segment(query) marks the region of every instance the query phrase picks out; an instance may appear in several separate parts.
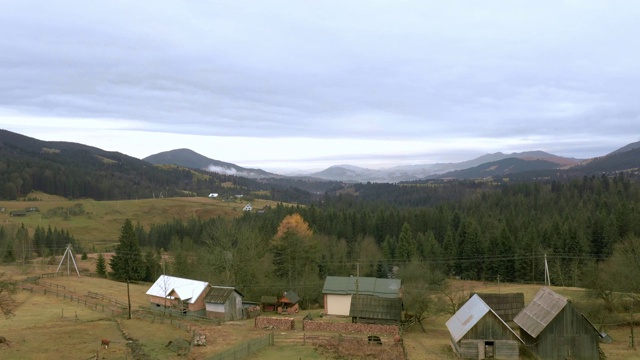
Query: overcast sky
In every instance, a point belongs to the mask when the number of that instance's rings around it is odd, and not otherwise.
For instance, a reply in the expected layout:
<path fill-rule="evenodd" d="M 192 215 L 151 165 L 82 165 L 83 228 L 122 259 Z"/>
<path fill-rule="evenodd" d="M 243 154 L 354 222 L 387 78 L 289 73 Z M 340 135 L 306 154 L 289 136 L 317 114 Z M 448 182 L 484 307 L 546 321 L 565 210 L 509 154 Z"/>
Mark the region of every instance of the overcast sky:
<path fill-rule="evenodd" d="M 640 139 L 640 1 L 558 0 L 536 1 L 374 0 L 131 1 L 54 1 L 2 0 L 0 15 L 0 127 L 43 140 L 78 142 L 142 158 L 163 151 L 187 147 L 205 156 L 243 166 L 275 170 L 287 168 L 321 169 L 334 164 L 350 164 L 373 168 L 407 164 L 465 161 L 487 153 L 541 150 L 563 156 L 581 158 L 600 156 Z"/>

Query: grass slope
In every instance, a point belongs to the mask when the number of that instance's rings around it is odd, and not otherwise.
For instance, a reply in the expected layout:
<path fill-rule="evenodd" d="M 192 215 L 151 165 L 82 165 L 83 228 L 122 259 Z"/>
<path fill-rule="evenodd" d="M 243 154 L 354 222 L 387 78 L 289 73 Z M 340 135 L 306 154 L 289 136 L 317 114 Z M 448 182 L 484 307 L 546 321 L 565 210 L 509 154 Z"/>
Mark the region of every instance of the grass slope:
<path fill-rule="evenodd" d="M 0 226 L 10 229 L 15 229 L 23 224 L 32 236 L 36 227 L 40 226 L 45 228 L 49 227 L 67 230 L 85 249 L 92 250 L 94 245 L 97 252 L 112 248 L 117 243 L 123 221 L 128 218 L 148 229 L 151 224 L 160 224 L 177 219 L 186 220 L 193 217 L 202 218 L 221 217 L 234 217 L 242 215 L 242 210 L 248 201 L 243 200 L 233 201 L 226 201 L 201 197 L 189 197 L 149 199 L 122 201 L 97 201 L 89 199 L 77 200 L 69 200 L 59 197 L 38 193 L 30 194 L 27 198 L 42 199 L 38 201 L 0 201 L 0 208 L 5 208 L 5 212 L 0 214 Z M 29 207 L 37 207 L 40 212 L 28 212 L 25 217 L 12 217 L 9 213 L 16 210 L 23 210 Z M 276 202 L 257 199 L 251 201 L 254 208 L 261 208 L 267 205 L 275 206 Z"/>

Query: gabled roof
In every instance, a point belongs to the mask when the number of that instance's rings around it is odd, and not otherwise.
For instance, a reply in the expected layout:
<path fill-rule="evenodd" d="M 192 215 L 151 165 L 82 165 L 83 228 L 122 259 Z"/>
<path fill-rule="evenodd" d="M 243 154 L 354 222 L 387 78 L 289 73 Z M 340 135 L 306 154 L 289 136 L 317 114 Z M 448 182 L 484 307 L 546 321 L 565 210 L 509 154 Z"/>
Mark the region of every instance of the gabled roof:
<path fill-rule="evenodd" d="M 283 297 L 289 300 L 291 304 L 297 304 L 300 300 L 299 296 L 293 291 L 288 291 L 283 294 Z"/>
<path fill-rule="evenodd" d="M 170 299 L 177 298 L 183 301 L 188 300 L 188 302 L 193 304 L 197 299 L 208 287 L 208 283 L 206 282 L 170 276 L 165 275 L 161 275 L 146 293 L 147 295 Z"/>
<path fill-rule="evenodd" d="M 511 331 L 515 337 L 521 341 L 519 336 L 480 298 L 476 293 L 446 322 L 446 325 L 454 342 L 458 342 L 470 330 L 489 312 L 493 313 L 505 327 Z"/>
<path fill-rule="evenodd" d="M 543 287 L 538 292 L 530 303 L 514 318 L 514 322 L 522 329 L 535 338 L 543 331 L 546 327 L 562 310 L 568 302 L 566 298 L 554 292 L 550 288 Z"/>
<path fill-rule="evenodd" d="M 323 294 L 336 294 L 341 295 L 356 294 L 356 279 L 357 281 L 357 293 L 363 295 L 370 295 L 382 297 L 395 298 L 400 297 L 401 279 L 390 279 L 367 277 L 349 277 L 327 276 L 323 288 Z"/>
<path fill-rule="evenodd" d="M 233 287 L 215 286 L 211 286 L 206 295 L 204 299 L 204 303 L 224 304 L 233 293 L 236 292 L 242 297 L 242 294 Z"/>

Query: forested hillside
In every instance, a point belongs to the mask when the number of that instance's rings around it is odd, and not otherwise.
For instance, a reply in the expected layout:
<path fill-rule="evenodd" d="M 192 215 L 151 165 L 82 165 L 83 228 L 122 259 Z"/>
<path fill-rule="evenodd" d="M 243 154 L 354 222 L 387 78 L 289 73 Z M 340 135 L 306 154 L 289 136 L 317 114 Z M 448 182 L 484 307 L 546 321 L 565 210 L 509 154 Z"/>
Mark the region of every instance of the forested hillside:
<path fill-rule="evenodd" d="M 282 201 L 309 202 L 313 197 L 310 193 L 291 188 L 290 184 L 293 180 L 283 184 L 277 183 L 260 182 L 250 179 L 175 166 L 156 166 L 141 160 L 116 152 L 110 152 L 76 143 L 54 142 L 41 141 L 4 130 L 0 130 L 0 200 L 14 200 L 33 191 L 39 191 L 71 199 L 90 198 L 97 200 L 115 200 L 198 195 L 205 196 L 212 191 L 224 196 L 254 192 L 266 192 L 257 195 Z"/>
<path fill-rule="evenodd" d="M 453 200 L 422 206 L 401 206 L 380 201 L 366 201 L 353 194 L 327 195 L 316 204 L 304 207 L 277 206 L 263 213 L 247 213 L 235 220 L 194 218 L 188 222 L 176 221 L 136 229 L 141 246 L 149 251 L 148 259 L 156 259 L 155 272 L 159 271 L 159 254 L 167 252 L 174 257 L 169 267 L 172 274 L 237 286 L 254 298 L 264 292 L 276 292 L 295 287 L 306 299 L 320 300 L 321 283 L 326 275 L 353 275 L 358 263 L 361 276 L 391 276 L 414 263 L 429 271 L 467 279 L 518 282 L 543 282 L 545 254 L 553 285 L 582 286 L 593 281 L 596 265 L 608 259 L 622 240 L 640 235 L 640 224 L 636 220 L 640 215 L 640 185 L 637 178 L 620 173 L 615 176 L 585 177 L 580 180 L 478 186 L 472 182 L 428 188 L 431 193 L 452 196 Z M 407 191 L 425 187 L 398 186 Z M 295 214 L 301 215 L 295 222 L 289 219 Z M 307 225 L 311 232 L 303 231 Z"/>

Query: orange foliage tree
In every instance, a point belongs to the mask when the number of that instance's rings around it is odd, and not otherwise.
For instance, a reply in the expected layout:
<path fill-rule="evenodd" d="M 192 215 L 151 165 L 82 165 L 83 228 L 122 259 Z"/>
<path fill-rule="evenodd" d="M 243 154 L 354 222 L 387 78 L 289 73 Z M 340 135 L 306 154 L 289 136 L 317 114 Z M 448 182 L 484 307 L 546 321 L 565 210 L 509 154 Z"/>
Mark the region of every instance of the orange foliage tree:
<path fill-rule="evenodd" d="M 278 228 L 277 233 L 273 239 L 281 239 L 289 234 L 296 235 L 303 238 L 307 238 L 312 237 L 313 233 L 308 224 L 302 217 L 299 213 L 294 213 L 294 214 L 286 216 L 281 222 Z"/>

